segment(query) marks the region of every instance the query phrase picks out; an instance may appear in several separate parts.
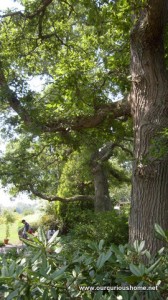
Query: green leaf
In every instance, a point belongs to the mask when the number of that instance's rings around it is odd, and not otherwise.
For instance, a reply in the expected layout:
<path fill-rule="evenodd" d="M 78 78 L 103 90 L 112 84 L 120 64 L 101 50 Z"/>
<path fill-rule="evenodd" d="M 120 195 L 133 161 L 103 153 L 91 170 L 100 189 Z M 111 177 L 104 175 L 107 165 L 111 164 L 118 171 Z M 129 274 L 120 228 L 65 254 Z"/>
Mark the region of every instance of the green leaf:
<path fill-rule="evenodd" d="M 19 239 L 25 243 L 25 244 L 34 248 L 39 248 L 40 249 L 41 248 L 40 245 L 39 245 L 36 243 L 32 241 L 25 239 L 21 238 Z"/>
<path fill-rule="evenodd" d="M 88 247 L 95 251 L 98 251 L 98 246 L 96 242 L 91 242 L 93 241 L 89 242 Z"/>
<path fill-rule="evenodd" d="M 140 241 L 136 240 L 135 240 L 133 244 L 135 251 L 140 254 L 144 248 L 145 244 L 145 241 L 138 242 Z"/>
<path fill-rule="evenodd" d="M 106 253 L 101 253 L 97 261 L 96 266 L 98 270 L 102 268 L 106 261 L 111 257 L 112 253 L 112 251 L 110 250 L 105 254 Z"/>
<path fill-rule="evenodd" d="M 124 246 L 123 245 L 119 245 L 119 249 L 122 254 L 124 254 L 125 250 Z"/>
<path fill-rule="evenodd" d="M 30 234 L 29 235 L 31 240 L 36 243 L 40 245 L 43 243 L 39 240 L 39 238 Z"/>
<path fill-rule="evenodd" d="M 161 256 L 157 261 L 146 270 L 146 274 L 148 274 L 154 270 L 158 265 L 161 260 Z"/>
<path fill-rule="evenodd" d="M 100 240 L 98 247 L 101 252 L 102 249 L 104 244 L 104 240 Z"/>
<path fill-rule="evenodd" d="M 39 271 L 40 273 L 43 277 L 48 279 L 49 278 L 49 274 L 51 270 L 51 266 L 50 266 L 47 268 L 46 268 L 42 265 Z"/>
<path fill-rule="evenodd" d="M 76 270 L 72 270 L 72 274 L 75 279 L 77 276 Z"/>
<path fill-rule="evenodd" d="M 104 264 L 106 260 L 105 257 L 104 253 L 101 253 L 97 261 L 96 266 L 99 271 L 100 267 L 101 269 Z"/>
<path fill-rule="evenodd" d="M 63 246 L 58 247 L 58 246 L 54 248 L 54 252 L 58 254 L 59 253 L 62 251 L 63 247 Z"/>
<path fill-rule="evenodd" d="M 41 251 L 38 251 L 40 252 L 36 252 L 38 253 L 32 257 L 31 262 L 34 263 L 41 255 Z"/>
<path fill-rule="evenodd" d="M 46 253 L 42 253 L 41 256 L 43 269 L 44 267 L 46 269 L 48 264 L 47 260 Z"/>
<path fill-rule="evenodd" d="M 145 254 L 148 259 L 150 260 L 151 259 L 151 255 L 149 251 L 145 250 Z"/>
<path fill-rule="evenodd" d="M 162 247 L 158 252 L 159 255 L 162 255 L 165 250 L 165 247 Z"/>
<path fill-rule="evenodd" d="M 108 261 L 112 254 L 112 252 L 110 248 L 105 255 L 106 262 L 107 261 Z"/>
<path fill-rule="evenodd" d="M 15 261 L 12 261 L 9 267 L 9 276 L 12 276 L 15 270 L 16 265 Z"/>
<path fill-rule="evenodd" d="M 122 291 L 120 292 L 123 300 L 130 300 L 130 290 L 129 292 L 127 291 Z M 136 278 L 137 278 L 137 277 L 136 276 Z"/>
<path fill-rule="evenodd" d="M 42 226 L 41 225 L 38 229 L 38 236 L 40 241 L 45 245 L 46 245 L 47 241 L 45 232 Z"/>
<path fill-rule="evenodd" d="M 132 276 L 123 277 L 123 280 L 127 282 L 128 283 L 133 285 L 138 283 L 138 281 L 139 283 L 142 278 L 143 277 L 139 276 L 131 275 Z"/>
<path fill-rule="evenodd" d="M 4 265 L 1 270 L 2 277 L 9 277 L 9 273 L 8 269 L 6 265 Z"/>
<path fill-rule="evenodd" d="M 103 292 L 101 291 L 97 291 L 99 292 L 95 292 L 93 298 L 93 300 L 101 300 L 103 295 Z"/>
<path fill-rule="evenodd" d="M 135 275 L 139 277 L 143 276 L 143 274 L 141 268 L 140 268 L 137 266 L 133 264 L 129 264 L 131 265 L 129 267 L 131 272 Z"/>
<path fill-rule="evenodd" d="M 51 288 L 51 294 L 53 299 L 57 300 L 58 299 L 58 295 L 56 289 L 52 287 Z"/>
<path fill-rule="evenodd" d="M 15 296 L 16 297 L 19 295 L 20 289 L 16 289 L 16 290 L 9 294 L 6 299 L 9 300 L 13 300 Z"/>
<path fill-rule="evenodd" d="M 113 252 L 117 255 L 122 255 L 122 254 L 116 245 L 112 244 L 111 248 Z"/>
<path fill-rule="evenodd" d="M 145 241 L 141 241 L 138 247 L 138 251 L 139 253 L 143 250 L 145 245 Z"/>
<path fill-rule="evenodd" d="M 59 230 L 57 230 L 49 240 L 47 244 L 47 245 L 51 245 L 52 244 L 55 242 L 56 242 L 61 238 L 58 238 Z"/>
<path fill-rule="evenodd" d="M 154 228 L 155 228 L 156 233 L 160 236 L 165 240 L 167 239 L 166 235 L 164 231 L 160 226 L 161 225 L 155 224 Z"/>
<path fill-rule="evenodd" d="M 140 263 L 139 266 L 138 266 L 141 273 L 141 277 L 142 276 L 147 272 L 145 271 L 147 270 L 144 264 Z"/>
<path fill-rule="evenodd" d="M 14 281 L 13 280 L 13 278 L 11 277 L 0 277 L 0 283 L 4 284 L 7 283 Z"/>
<path fill-rule="evenodd" d="M 55 281 L 60 279 L 63 275 L 65 271 L 67 268 L 67 266 L 62 267 L 61 269 L 57 270 L 53 273 L 51 274 L 49 278 L 52 280 L 56 280 Z"/>
<path fill-rule="evenodd" d="M 48 289 L 45 289 L 42 296 L 42 300 L 49 300 L 48 295 Z"/>

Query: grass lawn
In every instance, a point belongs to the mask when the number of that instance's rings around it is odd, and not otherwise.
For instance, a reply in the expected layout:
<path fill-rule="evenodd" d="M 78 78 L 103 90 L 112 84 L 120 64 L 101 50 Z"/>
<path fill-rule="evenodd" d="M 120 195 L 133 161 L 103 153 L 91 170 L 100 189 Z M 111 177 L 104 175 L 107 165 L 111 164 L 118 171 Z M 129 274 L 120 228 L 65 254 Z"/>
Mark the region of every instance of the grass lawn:
<path fill-rule="evenodd" d="M 20 242 L 18 236 L 18 221 L 15 221 L 17 222 L 11 224 L 9 231 L 10 231 L 9 242 L 9 243 L 14 244 L 18 244 Z M 5 228 L 6 228 L 5 224 L 0 224 L 0 241 L 3 241 L 5 237 Z"/>
<path fill-rule="evenodd" d="M 10 225 L 10 227 L 9 232 L 10 230 L 9 243 L 12 244 L 19 244 L 20 242 L 18 236 L 18 228 L 21 224 L 21 220 L 24 219 L 31 225 L 31 222 L 36 222 L 39 218 L 39 214 L 35 214 L 31 215 L 25 216 L 20 215 L 20 218 L 15 221 L 15 222 Z M 0 224 L 0 241 L 3 241 L 5 237 L 5 224 Z"/>

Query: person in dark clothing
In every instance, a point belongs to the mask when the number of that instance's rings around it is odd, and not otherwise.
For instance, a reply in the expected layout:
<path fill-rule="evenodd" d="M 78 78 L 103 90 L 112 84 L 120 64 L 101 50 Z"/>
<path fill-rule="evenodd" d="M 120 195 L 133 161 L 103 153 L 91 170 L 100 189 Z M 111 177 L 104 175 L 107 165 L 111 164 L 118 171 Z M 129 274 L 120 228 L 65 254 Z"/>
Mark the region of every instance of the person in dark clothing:
<path fill-rule="evenodd" d="M 26 239 L 27 239 L 27 232 L 31 231 L 30 230 L 30 226 L 28 222 L 25 221 L 27 220 L 22 220 L 22 222 L 24 225 L 24 227 L 22 233 L 22 237 Z"/>

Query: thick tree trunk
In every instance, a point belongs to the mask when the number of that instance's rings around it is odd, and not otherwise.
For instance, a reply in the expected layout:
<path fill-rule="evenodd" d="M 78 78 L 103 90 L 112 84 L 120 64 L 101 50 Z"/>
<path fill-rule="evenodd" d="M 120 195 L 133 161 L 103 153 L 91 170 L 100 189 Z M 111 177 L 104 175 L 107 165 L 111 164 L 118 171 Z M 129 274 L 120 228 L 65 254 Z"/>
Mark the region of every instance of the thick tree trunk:
<path fill-rule="evenodd" d="M 95 163 L 93 169 L 92 167 L 92 171 L 94 178 L 95 196 L 94 206 L 95 212 L 99 212 L 112 210 L 111 209 L 111 203 L 110 199 L 108 186 L 107 177 L 103 168 L 103 165 L 99 163 L 96 164 Z"/>
<path fill-rule="evenodd" d="M 154 224 L 157 223 L 164 229 L 168 229 L 168 159 L 165 155 L 161 160 L 151 156 L 151 143 L 153 138 L 168 125 L 168 78 L 166 69 L 164 63 L 163 33 L 167 11 L 166 1 L 159 0 L 155 0 L 148 11 L 144 11 L 142 17 L 136 25 L 131 36 L 131 51 L 132 63 L 131 67 L 132 77 L 132 92 L 131 96 L 132 112 L 134 120 L 134 130 L 135 136 L 134 153 L 133 180 L 132 197 L 130 221 L 130 241 L 132 244 L 134 240 L 145 240 L 147 247 L 154 255 L 162 245 L 161 241 L 155 238 L 154 228 Z"/>
<path fill-rule="evenodd" d="M 90 162 L 91 170 L 93 175 L 94 181 L 95 194 L 94 207 L 96 212 L 107 211 L 111 210 L 112 207 L 110 198 L 109 193 L 108 181 L 106 172 L 105 167 L 105 162 L 111 157 L 113 150 L 116 146 L 117 145 L 110 142 L 105 145 L 104 145 L 92 154 Z"/>

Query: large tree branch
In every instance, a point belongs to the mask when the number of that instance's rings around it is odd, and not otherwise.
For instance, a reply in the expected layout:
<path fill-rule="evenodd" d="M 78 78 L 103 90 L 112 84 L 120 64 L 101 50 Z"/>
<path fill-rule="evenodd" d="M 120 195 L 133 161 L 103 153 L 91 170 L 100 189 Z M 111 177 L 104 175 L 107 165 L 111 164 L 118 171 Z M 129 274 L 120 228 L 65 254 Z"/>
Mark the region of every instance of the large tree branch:
<path fill-rule="evenodd" d="M 49 196 L 37 191 L 37 189 L 36 191 L 32 185 L 29 185 L 29 188 L 33 195 L 34 195 L 44 200 L 46 200 L 50 202 L 53 202 L 58 201 L 66 203 L 69 202 L 86 201 L 94 201 L 95 196 L 85 195 L 76 195 L 72 197 L 67 198 L 63 198 L 58 196 Z"/>
<path fill-rule="evenodd" d="M 131 179 L 124 174 L 123 174 L 114 168 L 112 167 L 111 166 L 109 170 L 110 174 L 111 175 L 115 178 L 120 182 L 124 182 L 122 181 L 129 183 L 131 183 Z"/>
<path fill-rule="evenodd" d="M 120 144 L 117 144 L 117 147 L 121 148 L 124 152 L 127 152 L 132 158 L 133 156 L 133 151 L 132 151 L 124 146 Z"/>
<path fill-rule="evenodd" d="M 52 0 L 42 0 L 41 4 L 37 10 L 33 13 L 26 13 L 26 14 L 21 11 L 17 11 L 8 13 L 1 15 L 0 16 L 0 17 L 4 18 L 7 17 L 11 17 L 19 15 L 22 17 L 26 18 L 27 19 L 31 19 L 40 14 L 41 13 L 42 13 L 46 10 L 47 6 L 48 6 L 54 1 Z"/>
<path fill-rule="evenodd" d="M 123 116 L 124 120 L 125 120 L 131 117 L 130 105 L 127 101 L 123 100 L 118 101 L 110 103 L 111 104 L 104 104 L 104 106 L 95 111 L 95 113 L 89 116 L 84 116 L 72 117 L 74 118 L 67 120 L 69 119 L 60 118 L 56 121 L 49 123 L 45 124 L 43 127 L 43 131 L 46 132 L 68 132 L 72 130 L 76 131 L 80 131 L 83 129 L 95 128 L 100 126 L 105 120 L 109 120 L 109 123 L 112 124 L 112 120 L 122 118 Z"/>
<path fill-rule="evenodd" d="M 1 61 L 0 63 L 0 88 L 2 92 L 3 96 L 3 97 L 8 103 L 13 110 L 19 115 L 26 125 L 30 125 L 32 121 L 31 118 L 29 114 L 21 104 L 17 96 L 9 87 L 6 81 L 3 70 Z"/>
<path fill-rule="evenodd" d="M 47 7 L 54 1 L 52 0 L 42 0 L 42 2 L 38 9 L 36 10 L 32 13 L 25 13 L 21 11 L 17 11 L 8 13 L 1 15 L 0 14 L 0 18 L 4 18 L 9 17 L 19 16 L 22 18 L 26 19 L 30 19 L 30 20 L 37 16 L 39 18 L 38 25 L 38 38 L 36 39 L 44 40 L 54 37 L 59 41 L 61 45 L 63 45 L 67 47 L 71 47 L 57 34 L 56 29 L 54 32 L 46 34 L 47 33 L 43 34 L 43 18 L 44 18 Z M 67 1 L 66 4 L 68 4 Z M 81 47 L 80 49 L 82 49 Z M 72 11 L 72 8 L 71 9 Z"/>
<path fill-rule="evenodd" d="M 102 163 L 108 160 L 113 154 L 114 149 L 117 148 L 117 147 L 122 149 L 123 151 L 128 153 L 132 158 L 133 154 L 132 151 L 124 146 L 116 142 L 117 143 L 111 142 L 109 142 L 104 145 L 104 146 L 94 153 L 93 154 L 91 158 L 91 161 L 93 165 L 98 163 Z"/>
<path fill-rule="evenodd" d="M 21 103 L 15 92 L 11 90 L 6 80 L 3 69 L 2 62 L 0 62 L 0 87 L 3 93 L 5 101 L 7 101 L 10 106 L 20 117 L 26 126 L 39 128 L 43 132 L 70 132 L 71 130 L 75 131 L 79 131 L 85 129 L 94 128 L 100 126 L 103 122 L 108 120 L 110 125 L 114 119 L 123 118 L 125 120 L 131 116 L 130 104 L 125 99 L 105 104 L 96 108 L 94 113 L 92 115 L 82 116 L 78 116 L 71 118 L 58 118 L 53 121 L 40 124 L 40 122 L 35 117 L 32 117 L 28 111 Z"/>
<path fill-rule="evenodd" d="M 125 99 L 110 103 L 104 105 L 97 108 L 93 114 L 88 116 L 79 116 L 71 118 L 58 118 L 54 121 L 41 124 L 40 122 L 30 115 L 28 111 L 22 105 L 15 92 L 10 89 L 6 81 L 3 71 L 2 65 L 0 63 L 0 87 L 3 92 L 4 98 L 8 103 L 13 110 L 18 114 L 26 126 L 33 128 L 39 128 L 40 131 L 45 132 L 60 132 L 67 133 L 71 131 L 80 131 L 84 129 L 99 127 L 103 122 L 108 120 L 110 125 L 114 119 L 124 118 L 125 120 L 131 117 L 130 104 Z"/>

